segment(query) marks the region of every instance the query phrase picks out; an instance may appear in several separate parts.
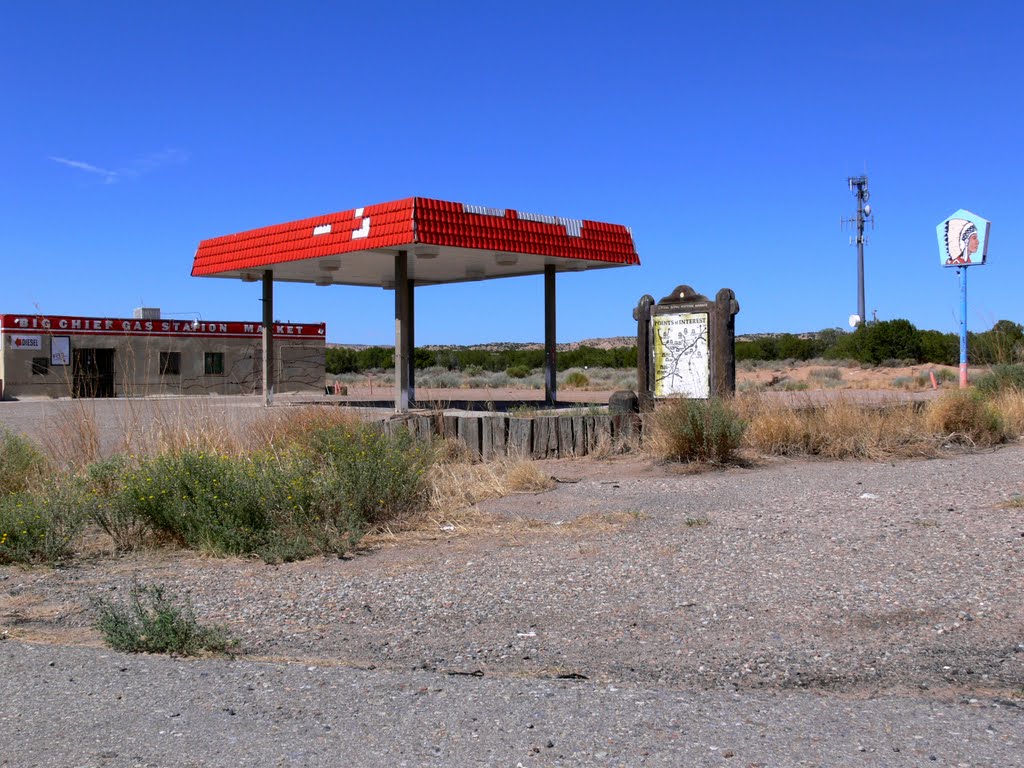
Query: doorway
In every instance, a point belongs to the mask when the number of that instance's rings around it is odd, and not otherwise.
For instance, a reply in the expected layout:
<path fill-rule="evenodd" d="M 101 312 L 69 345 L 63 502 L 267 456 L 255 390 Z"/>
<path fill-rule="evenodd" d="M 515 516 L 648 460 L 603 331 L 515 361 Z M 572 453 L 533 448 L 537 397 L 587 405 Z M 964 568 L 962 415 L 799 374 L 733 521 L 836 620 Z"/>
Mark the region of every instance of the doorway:
<path fill-rule="evenodd" d="M 72 359 L 73 383 L 73 397 L 80 398 L 93 398 L 114 397 L 114 349 L 74 349 Z"/>

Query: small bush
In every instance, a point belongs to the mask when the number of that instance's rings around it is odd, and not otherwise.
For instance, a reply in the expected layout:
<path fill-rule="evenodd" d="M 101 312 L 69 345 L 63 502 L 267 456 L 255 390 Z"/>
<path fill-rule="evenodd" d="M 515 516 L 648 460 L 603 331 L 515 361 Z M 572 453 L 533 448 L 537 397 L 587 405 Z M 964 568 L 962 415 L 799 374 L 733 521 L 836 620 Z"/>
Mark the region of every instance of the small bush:
<path fill-rule="evenodd" d="M 583 373 L 579 371 L 573 371 L 566 376 L 563 383 L 565 387 L 573 389 L 583 389 L 587 387 L 590 382 L 588 377 Z"/>
<path fill-rule="evenodd" d="M 134 583 L 126 606 L 99 598 L 92 602 L 97 615 L 95 626 L 102 634 L 106 643 L 115 650 L 132 653 L 164 653 L 185 656 L 193 656 L 204 652 L 223 653 L 233 648 L 235 644 L 222 628 L 199 625 L 189 601 L 179 604 L 168 596 L 162 586 L 144 586 Z"/>
<path fill-rule="evenodd" d="M 721 401 L 715 398 L 707 400 L 675 399 L 664 403 L 655 411 L 651 420 L 651 448 L 655 453 L 668 460 L 689 462 L 694 461 L 725 463 L 732 459 L 742 439 L 745 425 L 738 415 Z"/>
<path fill-rule="evenodd" d="M 4 429 L 0 429 L 0 495 L 5 495 L 25 491 L 39 483 L 46 473 L 47 461 L 41 452 L 27 438 Z"/>
<path fill-rule="evenodd" d="M 931 433 L 948 440 L 966 442 L 981 446 L 988 446 L 1005 441 L 1005 433 L 1002 421 L 998 412 L 980 393 L 969 391 L 952 391 L 930 402 L 925 417 L 926 426 Z"/>
<path fill-rule="evenodd" d="M 509 377 L 517 379 L 523 379 L 530 375 L 530 369 L 522 365 L 515 365 L 507 368 L 505 372 Z"/>
<path fill-rule="evenodd" d="M 1019 392 L 1024 392 L 1024 365 L 997 365 L 992 368 L 989 373 L 979 378 L 974 385 L 977 390 L 986 395 L 990 395 L 1009 390 L 1015 390 Z"/>
<path fill-rule="evenodd" d="M 368 526 L 389 522 L 407 517 L 419 509 L 425 498 L 423 475 L 432 458 L 428 447 L 416 442 L 407 431 L 400 430 L 395 437 L 389 437 L 368 426 L 355 429 L 337 428 L 323 430 L 313 435 L 309 446 L 322 463 L 321 488 L 315 507 L 326 520 L 348 531 L 361 531 Z"/>
<path fill-rule="evenodd" d="M 219 555 L 239 555 L 257 552 L 277 537 L 277 515 L 301 510 L 308 497 L 307 487 L 300 477 L 289 477 L 285 467 L 273 457 L 235 458 L 201 452 L 187 451 L 179 454 L 163 455 L 146 460 L 124 475 L 122 490 L 112 503 L 121 510 L 116 514 L 127 515 L 132 509 L 155 530 L 185 546 Z"/>
<path fill-rule="evenodd" d="M 130 497 L 123 496 L 125 475 L 128 470 L 128 461 L 123 455 L 116 455 L 108 459 L 96 462 L 87 466 L 83 478 L 83 511 L 87 517 L 109 535 L 118 551 L 126 551 L 140 546 L 150 528 L 148 523 Z"/>
<path fill-rule="evenodd" d="M 829 367 L 827 368 L 812 368 L 808 373 L 809 378 L 824 382 L 838 382 L 842 380 L 842 371 L 837 367 Z"/>
<path fill-rule="evenodd" d="M 33 564 L 52 563 L 64 558 L 70 554 L 72 542 L 81 529 L 84 521 L 79 510 L 80 504 L 72 486 L 58 486 L 35 492 L 22 492 L 0 497 L 0 564 L 14 563 Z"/>

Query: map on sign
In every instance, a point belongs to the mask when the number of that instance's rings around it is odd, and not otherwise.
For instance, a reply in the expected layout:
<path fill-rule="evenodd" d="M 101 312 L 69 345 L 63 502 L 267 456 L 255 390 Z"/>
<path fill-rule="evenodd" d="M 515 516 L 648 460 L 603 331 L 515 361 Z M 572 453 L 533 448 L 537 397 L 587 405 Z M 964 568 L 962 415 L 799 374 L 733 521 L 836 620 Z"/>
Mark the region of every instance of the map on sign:
<path fill-rule="evenodd" d="M 708 313 L 671 313 L 652 316 L 654 397 L 680 396 L 690 398 L 708 398 L 710 393 Z"/>

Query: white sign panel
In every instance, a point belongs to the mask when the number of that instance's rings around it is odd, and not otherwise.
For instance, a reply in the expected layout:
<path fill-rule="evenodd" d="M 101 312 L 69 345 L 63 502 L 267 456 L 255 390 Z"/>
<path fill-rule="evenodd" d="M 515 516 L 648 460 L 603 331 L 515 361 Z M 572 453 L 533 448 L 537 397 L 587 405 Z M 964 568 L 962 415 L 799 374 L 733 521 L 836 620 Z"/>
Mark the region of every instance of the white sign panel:
<path fill-rule="evenodd" d="M 705 399 L 710 396 L 710 383 L 708 313 L 673 313 L 652 316 L 654 397 L 678 396 Z"/>
<path fill-rule="evenodd" d="M 66 336 L 55 336 L 51 338 L 51 366 L 65 366 L 69 364 L 70 358 L 70 337 Z"/>
<path fill-rule="evenodd" d="M 13 334 L 10 336 L 11 342 L 11 348 L 17 350 L 42 350 L 42 337 L 37 335 L 27 335 Z"/>

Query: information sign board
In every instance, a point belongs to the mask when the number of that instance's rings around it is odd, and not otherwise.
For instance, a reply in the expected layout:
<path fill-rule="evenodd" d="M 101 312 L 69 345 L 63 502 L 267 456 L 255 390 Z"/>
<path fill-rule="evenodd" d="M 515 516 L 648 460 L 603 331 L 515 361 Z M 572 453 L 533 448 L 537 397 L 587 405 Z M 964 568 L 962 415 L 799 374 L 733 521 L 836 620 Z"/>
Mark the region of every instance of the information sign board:
<path fill-rule="evenodd" d="M 652 316 L 653 363 L 654 397 L 678 396 L 705 399 L 710 396 L 710 367 L 709 314 L 677 312 L 669 314 L 656 314 Z"/>

